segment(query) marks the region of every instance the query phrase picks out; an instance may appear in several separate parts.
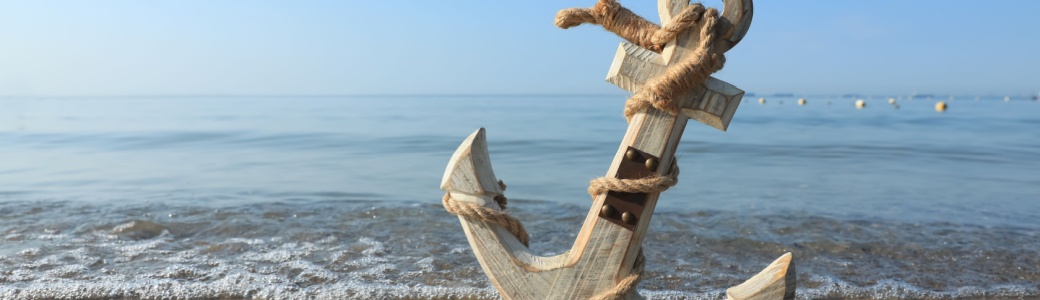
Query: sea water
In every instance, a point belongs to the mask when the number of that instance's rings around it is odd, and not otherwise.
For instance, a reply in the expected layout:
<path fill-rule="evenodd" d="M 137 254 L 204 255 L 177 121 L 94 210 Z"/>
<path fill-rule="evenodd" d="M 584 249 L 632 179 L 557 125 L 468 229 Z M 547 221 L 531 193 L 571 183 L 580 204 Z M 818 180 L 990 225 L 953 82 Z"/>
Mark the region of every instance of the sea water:
<path fill-rule="evenodd" d="M 585 190 L 590 179 L 604 175 L 627 126 L 621 114 L 625 95 L 529 96 L 139 97 L 0 98 L 0 299 L 220 298 L 279 299 L 485 299 L 498 297 L 473 255 L 457 220 L 440 207 L 440 177 L 454 149 L 472 131 L 485 126 L 495 174 L 509 185 L 510 211 L 528 226 L 534 252 L 548 256 L 569 249 L 591 204 Z M 644 244 L 648 267 L 639 292 L 651 299 L 716 299 L 787 251 L 798 266 L 798 298 L 957 298 L 1039 298 L 1040 286 L 1040 101 L 994 98 L 948 100 L 949 110 L 936 113 L 933 100 L 900 98 L 895 107 L 878 97 L 868 98 L 866 108 L 856 110 L 850 97 L 814 96 L 802 107 L 791 97 L 745 98 L 726 133 L 695 122 L 687 127 L 677 153 L 681 174 L 679 184 L 662 194 Z"/>

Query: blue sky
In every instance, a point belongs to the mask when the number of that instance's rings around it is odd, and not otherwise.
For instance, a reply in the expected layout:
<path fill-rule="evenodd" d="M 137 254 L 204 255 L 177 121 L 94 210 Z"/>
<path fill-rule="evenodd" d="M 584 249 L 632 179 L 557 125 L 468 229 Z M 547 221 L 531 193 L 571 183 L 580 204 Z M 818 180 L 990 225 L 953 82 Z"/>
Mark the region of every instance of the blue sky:
<path fill-rule="evenodd" d="M 603 80 L 620 39 L 595 25 L 561 30 L 552 24 L 555 13 L 562 8 L 592 6 L 596 0 L 520 1 L 459 0 L 455 1 L 104 1 L 0 1 L 0 95 L 62 96 L 227 94 L 236 95 L 333 94 L 595 94 L 624 92 Z M 715 76 L 751 92 L 810 94 L 892 94 L 927 93 L 967 95 L 1031 95 L 1040 90 L 1040 1 L 1010 0 L 992 2 L 916 0 L 843 1 L 761 0 L 756 2 L 753 25 L 743 42 L 728 53 L 727 67 Z M 655 0 L 628 0 L 620 3 L 657 23 Z M 720 8 L 721 0 L 704 3 Z"/>

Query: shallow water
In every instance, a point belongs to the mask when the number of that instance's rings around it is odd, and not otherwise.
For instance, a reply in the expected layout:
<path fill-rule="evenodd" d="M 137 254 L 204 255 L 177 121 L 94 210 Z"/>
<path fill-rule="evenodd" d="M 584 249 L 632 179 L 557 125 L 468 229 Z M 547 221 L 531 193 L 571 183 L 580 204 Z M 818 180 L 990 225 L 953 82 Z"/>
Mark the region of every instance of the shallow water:
<path fill-rule="evenodd" d="M 238 298 L 455 298 L 460 297 L 495 298 L 455 220 L 435 204 L 390 204 L 360 201 L 331 201 L 305 203 L 279 202 L 223 207 L 150 204 L 113 207 L 60 202 L 44 203 L 7 203 L 1 208 L 4 216 L 18 216 L 5 221 L 4 245 L 1 249 L 0 296 L 9 299 L 137 297 Z M 644 248 L 649 263 L 641 289 L 650 298 L 714 298 L 764 267 L 781 252 L 793 251 L 799 274 L 799 295 L 808 298 L 888 297 L 973 298 L 982 296 L 1035 297 L 1038 293 L 1040 254 L 1036 246 L 1040 239 L 1035 229 L 1012 227 L 989 227 L 943 223 L 905 223 L 844 220 L 806 215 L 748 215 L 718 211 L 656 213 Z M 533 250 L 548 255 L 569 248 L 583 216 L 583 207 L 531 201 L 514 201 L 515 214 L 526 222 L 534 239 Z"/>
<path fill-rule="evenodd" d="M 269 299 L 496 298 L 472 254 L 457 221 L 440 208 L 438 184 L 448 158 L 466 134 L 486 126 L 495 173 L 509 184 L 510 210 L 528 225 L 534 251 L 549 255 L 569 248 L 588 209 L 587 181 L 604 173 L 626 125 L 620 115 L 622 96 L 542 96 L 432 97 L 134 98 L 0 98 L 0 299 L 96 298 L 250 298 Z M 679 148 L 680 184 L 662 195 L 644 246 L 648 264 L 640 292 L 650 298 L 716 298 L 785 252 L 793 252 L 799 272 L 799 298 L 1040 298 L 1040 141 L 1040 104 L 1034 101 L 954 100 L 945 114 L 932 111 L 933 100 L 903 100 L 897 110 L 879 98 L 857 111 L 849 98 L 819 97 L 800 107 L 790 98 L 770 98 L 765 106 L 747 98 L 726 133 L 691 123 Z"/>

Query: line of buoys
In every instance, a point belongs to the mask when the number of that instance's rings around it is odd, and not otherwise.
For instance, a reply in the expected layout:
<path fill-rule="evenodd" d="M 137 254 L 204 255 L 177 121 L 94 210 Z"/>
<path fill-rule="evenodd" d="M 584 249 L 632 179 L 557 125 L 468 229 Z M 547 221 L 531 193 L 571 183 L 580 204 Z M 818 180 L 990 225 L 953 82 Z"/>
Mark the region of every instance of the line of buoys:
<path fill-rule="evenodd" d="M 947 96 L 949 100 L 939 101 L 935 102 L 934 109 L 938 112 L 945 112 L 948 108 L 949 103 L 953 101 L 958 97 L 954 96 Z M 897 98 L 893 97 L 887 98 L 888 102 L 892 108 L 897 110 L 901 109 L 900 100 L 911 100 L 914 98 L 909 96 L 906 97 L 900 96 Z M 857 109 L 864 109 L 867 105 L 867 100 L 863 99 L 857 99 L 854 103 L 854 107 Z M 808 105 L 808 100 L 805 98 L 798 98 L 796 102 L 799 106 L 804 106 Z M 1013 97 L 1011 96 L 1006 96 L 1002 98 L 1006 102 L 1010 102 Z M 757 101 L 761 104 L 766 104 L 766 98 L 762 97 Z M 1031 98 L 1025 98 L 1028 100 L 1035 100 L 1040 101 L 1040 96 L 1035 96 Z M 784 100 L 776 100 L 778 105 L 784 105 Z M 832 101 L 829 99 L 825 102 L 828 106 L 832 105 Z M 975 101 L 981 101 L 982 96 L 976 96 Z M 926 99 L 931 100 L 938 97 L 932 97 L 930 96 Z"/>
<path fill-rule="evenodd" d="M 935 110 L 939 112 L 944 112 L 947 108 L 947 103 L 944 101 L 940 101 L 935 104 Z"/>

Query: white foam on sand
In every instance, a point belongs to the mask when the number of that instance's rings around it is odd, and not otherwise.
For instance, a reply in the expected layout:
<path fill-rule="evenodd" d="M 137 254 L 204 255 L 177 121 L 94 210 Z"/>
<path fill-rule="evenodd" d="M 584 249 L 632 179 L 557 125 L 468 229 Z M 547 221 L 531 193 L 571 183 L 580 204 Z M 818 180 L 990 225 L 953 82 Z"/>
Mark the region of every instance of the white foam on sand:
<path fill-rule="evenodd" d="M 194 299 L 205 298 L 258 299 L 493 299 L 499 298 L 452 219 L 413 214 L 407 217 L 374 219 L 348 215 L 370 212 L 345 207 L 296 222 L 245 216 L 218 222 L 210 215 L 199 215 L 197 220 L 140 221 L 133 217 L 76 219 L 50 218 L 69 223 L 15 226 L 5 230 L 3 254 L 0 258 L 0 299 Z M 1030 231 L 1002 228 L 1001 243 L 965 254 L 955 246 L 918 247 L 902 252 L 906 241 L 921 235 L 920 230 L 958 233 L 962 245 L 992 245 L 979 242 L 993 235 L 993 229 L 939 224 L 924 228 L 885 223 L 878 226 L 819 218 L 788 219 L 777 217 L 763 221 L 768 227 L 807 228 L 793 248 L 804 257 L 799 262 L 798 299 L 875 299 L 908 298 L 932 299 L 1037 298 L 1040 288 L 1027 280 L 1036 273 L 1023 268 L 1034 264 L 1035 248 L 1013 248 L 1036 241 Z M 717 299 L 724 297 L 725 289 L 754 274 L 775 252 L 774 235 L 748 236 L 743 232 L 761 226 L 723 213 L 665 214 L 654 218 L 662 224 L 647 240 L 648 268 L 640 293 L 648 299 Z M 891 267 L 855 268 L 855 262 L 868 259 L 935 266 L 934 270 L 895 265 Z M 540 246 L 547 249 L 564 249 L 574 237 L 558 230 L 559 235 Z M 836 230 L 856 234 L 854 241 L 835 240 L 822 234 Z M 1023 267 L 998 270 L 999 264 L 977 269 L 963 262 L 995 262 Z M 531 222 L 534 232 L 552 232 L 557 222 Z M 380 215 L 404 214 L 414 209 L 381 208 Z M 274 206 L 253 214 L 282 209 Z M 23 221 L 36 221 L 37 215 L 29 215 Z M 908 228 L 918 233 L 903 237 Z M 966 273 L 950 273 L 968 266 Z M 732 254 L 733 249 L 744 249 L 742 254 Z M 699 232 L 690 227 L 714 229 Z"/>

